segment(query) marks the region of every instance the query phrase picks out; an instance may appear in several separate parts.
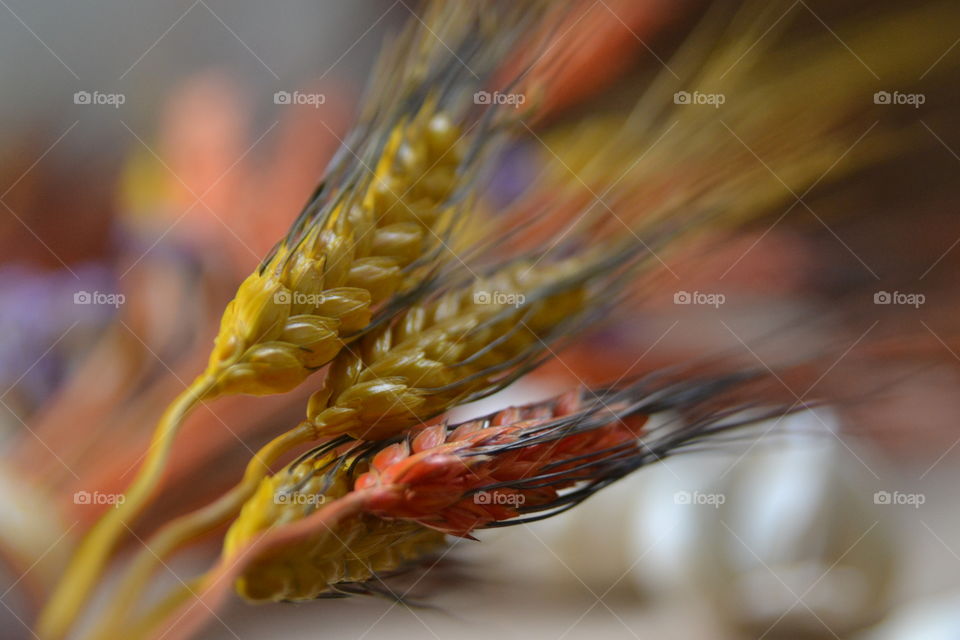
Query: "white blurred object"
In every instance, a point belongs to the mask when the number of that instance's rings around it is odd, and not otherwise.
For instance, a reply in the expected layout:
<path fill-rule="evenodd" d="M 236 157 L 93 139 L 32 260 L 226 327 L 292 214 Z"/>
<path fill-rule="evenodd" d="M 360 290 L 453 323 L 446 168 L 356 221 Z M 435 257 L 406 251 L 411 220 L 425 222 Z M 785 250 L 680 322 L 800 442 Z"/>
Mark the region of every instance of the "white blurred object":
<path fill-rule="evenodd" d="M 871 472 L 864 459 L 834 436 L 835 423 L 830 413 L 809 411 L 792 416 L 776 428 L 787 432 L 757 447 L 717 480 L 716 492 L 727 499 L 715 509 L 704 509 L 699 547 L 703 550 L 703 577 L 716 603 L 734 625 L 765 637 L 843 637 L 876 621 L 888 606 L 898 552 L 882 506 L 875 504 Z"/>
<path fill-rule="evenodd" d="M 2 550 L 9 555 L 6 559 L 18 571 L 25 571 L 7 589 L 8 593 L 23 579 L 47 589 L 56 581 L 71 552 L 70 540 L 67 534 L 71 528 L 61 518 L 59 512 L 52 507 L 38 509 L 38 505 L 52 504 L 53 500 L 41 490 L 22 481 L 15 470 L 0 467 L 0 538 L 3 542 Z"/>
<path fill-rule="evenodd" d="M 880 624 L 858 637 L 859 640 L 957 640 L 960 636 L 960 591 L 924 599 L 898 608 Z"/>
<path fill-rule="evenodd" d="M 899 552 L 882 506 L 874 504 L 874 477 L 866 465 L 867 455 L 853 452 L 832 434 L 836 422 L 830 413 L 803 412 L 775 424 L 758 425 L 759 433 L 770 427 L 770 433 L 752 447 L 717 447 L 717 451 L 680 455 L 640 471 L 593 496 L 582 505 L 556 518 L 496 534 L 490 539 L 500 559 L 511 571 L 541 578 L 553 588 L 588 589 L 598 596 L 612 589 L 637 589 L 660 602 L 710 603 L 720 624 L 765 638 L 844 637 L 875 622 L 885 610 Z"/>

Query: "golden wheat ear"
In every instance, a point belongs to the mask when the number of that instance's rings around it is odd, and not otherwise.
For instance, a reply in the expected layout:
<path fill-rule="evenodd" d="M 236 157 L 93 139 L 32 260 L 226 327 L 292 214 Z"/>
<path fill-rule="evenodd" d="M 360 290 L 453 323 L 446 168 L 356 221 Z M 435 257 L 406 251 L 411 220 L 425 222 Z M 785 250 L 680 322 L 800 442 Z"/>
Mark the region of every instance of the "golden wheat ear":
<path fill-rule="evenodd" d="M 498 270 L 412 306 L 389 325 L 372 332 L 335 358 L 323 387 L 311 397 L 306 416 L 320 437 L 346 434 L 358 440 L 378 441 L 397 435 L 460 404 L 475 400 L 501 389 L 553 355 L 557 341 L 573 336 L 615 303 L 615 283 L 638 259 L 641 248 L 630 244 L 625 248 L 590 249 L 559 260 L 548 252 L 535 259 L 517 260 Z"/>

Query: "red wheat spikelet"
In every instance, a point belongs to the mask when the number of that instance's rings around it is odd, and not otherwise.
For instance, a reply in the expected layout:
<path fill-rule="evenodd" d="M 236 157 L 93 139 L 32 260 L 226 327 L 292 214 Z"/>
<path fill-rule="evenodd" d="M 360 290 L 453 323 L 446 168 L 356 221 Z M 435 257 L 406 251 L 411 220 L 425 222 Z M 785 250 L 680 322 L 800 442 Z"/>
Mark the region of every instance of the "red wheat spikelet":
<path fill-rule="evenodd" d="M 580 389 L 541 403 L 511 408 L 458 425 L 434 425 L 369 453 L 369 469 L 357 477 L 353 493 L 364 494 L 363 509 L 381 518 L 409 520 L 452 535 L 469 537 L 473 530 L 545 519 L 580 503 L 597 491 L 641 467 L 715 439 L 718 435 L 753 425 L 768 417 L 781 416 L 796 409 L 785 404 L 746 411 L 742 395 L 770 383 L 761 373 L 746 373 L 672 381 L 652 376 L 619 388 L 595 390 Z M 687 418 L 650 426 L 651 415 L 679 409 Z"/>
<path fill-rule="evenodd" d="M 370 492 L 366 508 L 379 517 L 408 519 L 449 534 L 467 536 L 472 530 L 514 518 L 524 512 L 546 509 L 560 501 L 560 491 L 591 474 L 599 475 L 616 460 L 640 454 L 640 437 L 648 416 L 625 411 L 624 399 L 607 406 L 601 397 L 591 397 L 591 391 L 577 390 L 545 403 L 513 408 L 451 428 L 444 425 L 429 426 L 415 436 L 387 446 L 374 455 L 369 470 L 357 479 L 354 490 Z"/>

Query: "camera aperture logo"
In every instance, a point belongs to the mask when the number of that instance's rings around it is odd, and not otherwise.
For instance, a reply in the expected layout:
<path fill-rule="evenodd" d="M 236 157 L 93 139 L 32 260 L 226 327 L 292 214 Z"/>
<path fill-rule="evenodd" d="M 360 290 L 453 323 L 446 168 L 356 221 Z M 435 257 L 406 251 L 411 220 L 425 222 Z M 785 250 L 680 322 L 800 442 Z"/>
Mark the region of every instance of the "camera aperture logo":
<path fill-rule="evenodd" d="M 73 98 L 74 104 L 81 105 L 104 105 L 118 108 L 126 102 L 126 98 L 125 94 L 119 93 L 107 93 L 96 91 L 91 92 L 82 90 L 74 93 Z"/>
<path fill-rule="evenodd" d="M 510 105 L 517 109 L 526 102 L 526 95 L 518 93 L 502 93 L 498 91 L 490 92 L 481 90 L 474 93 L 474 103 L 478 105 Z"/>
<path fill-rule="evenodd" d="M 874 294 L 874 304 L 879 305 L 902 305 L 911 306 L 918 308 L 925 303 L 925 295 L 918 293 L 905 293 L 897 291 L 891 292 L 883 291 L 879 291 Z"/>
<path fill-rule="evenodd" d="M 303 305 L 318 306 L 326 302 L 327 298 L 325 294 L 321 293 L 312 294 L 295 291 L 287 291 L 279 291 L 274 294 L 274 303 L 280 305 L 288 305 L 292 304 Z"/>
<path fill-rule="evenodd" d="M 880 505 L 903 505 L 912 506 L 916 509 L 925 504 L 926 500 L 925 494 L 919 493 L 904 493 L 897 491 L 892 492 L 880 490 L 874 493 L 873 504 Z"/>
<path fill-rule="evenodd" d="M 90 492 L 85 490 L 81 490 L 74 493 L 73 500 L 74 504 L 81 505 L 110 505 L 116 507 L 125 502 L 125 494 L 103 493 L 99 491 Z"/>
<path fill-rule="evenodd" d="M 697 91 L 691 92 L 683 91 L 679 91 L 674 94 L 673 100 L 676 105 L 708 105 L 718 109 L 726 100 L 725 94 L 719 93 L 704 93 Z"/>
<path fill-rule="evenodd" d="M 276 105 L 307 105 L 318 108 L 325 103 L 326 99 L 325 94 L 319 93 L 307 93 L 299 91 L 287 92 L 289 91 L 276 91 L 273 100 Z"/>
<path fill-rule="evenodd" d="M 105 293 L 97 291 L 92 292 L 82 291 L 78 291 L 73 294 L 73 301 L 75 305 L 105 305 L 117 308 L 125 303 L 125 295 L 120 293 Z"/>
<path fill-rule="evenodd" d="M 507 292 L 495 290 L 496 291 L 476 291 L 473 296 L 473 303 L 479 305 L 511 305 L 515 307 L 519 307 L 523 305 L 526 299 L 524 294 L 511 292 Z"/>
<path fill-rule="evenodd" d="M 886 91 L 877 91 L 874 95 L 873 100 L 876 105 L 908 105 L 918 109 L 926 100 L 925 94 L 919 93 L 904 93 L 897 91 L 890 92 Z"/>
<path fill-rule="evenodd" d="M 290 493 L 286 492 L 282 492 L 274 494 L 274 503 L 278 505 L 299 505 L 314 506 L 323 505 L 326 501 L 326 496 L 322 494 L 295 492 Z"/>
<path fill-rule="evenodd" d="M 674 503 L 680 505 L 710 506 L 717 508 L 726 503 L 726 496 L 721 493 L 704 493 L 697 491 L 692 492 L 686 491 L 679 491 L 674 494 Z"/>
<path fill-rule="evenodd" d="M 711 306 L 718 308 L 725 303 L 725 295 L 720 293 L 709 293 L 696 291 L 692 292 L 682 291 L 676 291 L 673 297 L 674 304 L 681 305 L 702 305 Z"/>
<path fill-rule="evenodd" d="M 524 504 L 526 500 L 526 496 L 522 494 L 499 491 L 477 491 L 473 496 L 473 502 L 478 505 L 493 505 L 518 507 Z"/>

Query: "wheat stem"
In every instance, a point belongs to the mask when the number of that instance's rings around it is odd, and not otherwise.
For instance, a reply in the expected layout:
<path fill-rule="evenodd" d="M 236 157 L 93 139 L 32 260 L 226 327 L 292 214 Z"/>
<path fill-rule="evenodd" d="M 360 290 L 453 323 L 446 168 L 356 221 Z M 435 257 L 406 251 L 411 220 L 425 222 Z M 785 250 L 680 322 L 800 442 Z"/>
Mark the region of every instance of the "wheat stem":
<path fill-rule="evenodd" d="M 214 377 L 200 376 L 172 402 L 163 415 L 155 431 L 143 464 L 125 494 L 124 500 L 110 510 L 91 528 L 78 548 L 38 621 L 38 634 L 45 639 L 56 640 L 63 637 L 77 616 L 105 565 L 120 536 L 129 524 L 145 507 L 160 480 L 174 440 L 187 414 L 204 399 L 217 382 Z"/>
<path fill-rule="evenodd" d="M 185 582 L 166 596 L 150 609 L 148 613 L 121 632 L 117 628 L 96 632 L 90 636 L 90 640 L 113 640 L 121 636 L 127 640 L 139 640 L 150 637 L 151 631 L 184 605 L 191 598 L 207 589 L 205 576 L 201 575 Z"/>
<path fill-rule="evenodd" d="M 269 472 L 271 467 L 284 453 L 297 446 L 315 439 L 315 430 L 309 422 L 304 422 L 294 428 L 276 437 L 258 451 L 248 464 L 241 482 L 213 502 L 198 510 L 169 522 L 148 539 L 143 549 L 135 556 L 129 569 L 122 579 L 106 614 L 90 638 L 113 638 L 122 624 L 126 614 L 134 608 L 156 569 L 163 561 L 189 541 L 222 525 L 235 515 Z"/>
<path fill-rule="evenodd" d="M 132 638 L 150 637 L 162 631 L 163 640 L 175 640 L 188 637 L 199 628 L 210 611 L 215 611 L 231 589 L 236 578 L 243 574 L 251 563 L 266 554 L 315 537 L 317 531 L 331 532 L 343 521 L 356 515 L 363 510 L 369 494 L 365 492 L 354 492 L 317 511 L 302 520 L 266 532 L 248 541 L 229 555 L 224 554 L 216 565 L 204 574 L 180 587 L 166 597 L 138 620 L 132 628 Z M 191 595 L 198 600 L 176 617 L 177 605 L 183 605 Z"/>

